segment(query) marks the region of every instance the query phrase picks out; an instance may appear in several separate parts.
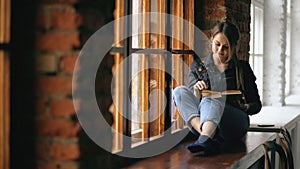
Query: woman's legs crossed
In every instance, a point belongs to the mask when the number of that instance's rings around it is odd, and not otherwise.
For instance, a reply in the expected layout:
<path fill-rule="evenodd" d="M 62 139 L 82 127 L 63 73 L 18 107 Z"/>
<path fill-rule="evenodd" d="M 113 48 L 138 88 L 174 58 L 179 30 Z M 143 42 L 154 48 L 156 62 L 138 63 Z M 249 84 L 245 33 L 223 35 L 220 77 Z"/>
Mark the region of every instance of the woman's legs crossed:
<path fill-rule="evenodd" d="M 180 87 L 176 87 L 173 92 L 173 99 L 178 110 L 180 114 L 184 121 L 186 121 L 188 126 L 195 135 L 200 134 L 200 116 L 198 106 L 199 108 L 199 99 L 185 86 L 178 86 Z"/>
<path fill-rule="evenodd" d="M 224 107 L 224 102 L 222 102 L 222 100 L 206 97 L 202 99 L 200 105 L 200 114 L 201 120 L 200 124 L 202 132 L 202 134 L 207 136 L 211 138 L 213 137 L 216 131 L 216 129 L 219 124 L 223 113 Z"/>
<path fill-rule="evenodd" d="M 224 103 L 222 103 L 222 100 L 205 97 L 206 98 L 202 98 L 199 109 L 200 109 L 200 122 L 201 134 L 197 140 L 193 144 L 189 144 L 187 148 L 193 153 L 203 152 L 206 155 L 218 153 L 219 151 L 219 142 L 215 141 L 214 137 L 217 127 L 220 122 L 223 113 L 224 107 Z"/>

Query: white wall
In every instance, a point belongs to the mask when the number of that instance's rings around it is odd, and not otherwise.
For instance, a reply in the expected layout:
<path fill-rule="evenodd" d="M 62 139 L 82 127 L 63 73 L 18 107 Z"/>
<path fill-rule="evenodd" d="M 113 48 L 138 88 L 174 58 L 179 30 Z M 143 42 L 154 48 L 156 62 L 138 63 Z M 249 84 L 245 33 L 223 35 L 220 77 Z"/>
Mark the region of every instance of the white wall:
<path fill-rule="evenodd" d="M 263 73 L 263 105 L 274 106 L 281 106 L 285 104 L 284 100 L 285 96 L 285 91 L 284 93 L 285 85 L 285 65 L 286 29 L 286 23 L 287 19 L 286 14 L 286 10 L 287 0 L 264 0 L 264 42 Z"/>

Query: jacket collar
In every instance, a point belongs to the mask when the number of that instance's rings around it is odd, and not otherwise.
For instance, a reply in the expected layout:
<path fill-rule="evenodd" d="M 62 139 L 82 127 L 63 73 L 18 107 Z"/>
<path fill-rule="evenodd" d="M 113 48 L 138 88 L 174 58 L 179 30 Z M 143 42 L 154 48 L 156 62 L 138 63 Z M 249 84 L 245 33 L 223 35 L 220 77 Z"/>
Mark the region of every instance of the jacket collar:
<path fill-rule="evenodd" d="M 213 53 L 212 53 L 206 57 L 200 60 L 202 61 L 202 63 L 206 66 L 204 67 L 210 68 L 215 67 L 215 65 L 213 59 Z M 232 58 L 228 63 L 227 68 L 225 69 L 229 69 L 234 68 L 234 63 Z"/>

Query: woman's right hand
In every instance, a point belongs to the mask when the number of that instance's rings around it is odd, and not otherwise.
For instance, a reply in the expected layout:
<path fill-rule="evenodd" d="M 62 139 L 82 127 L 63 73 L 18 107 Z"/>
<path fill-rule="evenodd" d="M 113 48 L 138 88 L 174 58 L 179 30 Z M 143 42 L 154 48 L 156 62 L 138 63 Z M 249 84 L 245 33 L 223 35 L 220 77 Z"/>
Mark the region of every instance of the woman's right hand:
<path fill-rule="evenodd" d="M 206 83 L 202 80 L 200 81 L 198 81 L 194 86 L 194 91 L 197 90 L 201 91 L 207 88 L 207 87 Z"/>
<path fill-rule="evenodd" d="M 202 80 L 203 81 L 199 81 L 193 86 L 194 90 L 194 95 L 199 98 L 203 97 L 202 96 L 202 95 L 201 91 L 207 88 L 207 87 L 206 83 Z"/>

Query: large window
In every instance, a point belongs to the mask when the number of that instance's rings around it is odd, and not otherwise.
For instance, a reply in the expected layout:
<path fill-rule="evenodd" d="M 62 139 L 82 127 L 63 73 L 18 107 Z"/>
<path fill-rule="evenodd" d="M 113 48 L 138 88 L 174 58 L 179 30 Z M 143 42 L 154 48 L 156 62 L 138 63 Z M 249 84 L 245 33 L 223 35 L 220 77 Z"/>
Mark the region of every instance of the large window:
<path fill-rule="evenodd" d="M 251 6 L 251 15 L 250 32 L 251 36 L 250 41 L 250 54 L 249 61 L 252 68 L 256 77 L 257 77 L 257 84 L 260 96 L 263 98 L 262 93 L 263 95 L 263 42 L 264 20 L 263 5 L 263 1 L 259 0 L 253 0 Z"/>
<path fill-rule="evenodd" d="M 263 78 L 265 78 L 263 75 L 263 69 L 264 71 L 263 65 L 264 57 L 276 57 L 274 56 L 266 56 L 264 53 L 264 40 L 264 31 L 271 31 L 270 29 L 279 29 L 276 27 L 268 27 L 269 30 L 264 30 L 264 19 L 270 19 L 264 16 L 264 9 L 266 9 L 264 6 L 264 1 L 260 0 L 253 0 L 251 4 L 251 15 L 250 32 L 251 36 L 250 41 L 250 59 L 249 57 L 250 64 L 257 78 L 257 82 L 260 96 L 262 100 L 264 92 Z M 290 72 L 291 48 L 291 0 L 287 0 L 287 3 L 284 10 L 283 13 L 286 13 L 286 22 L 282 18 L 282 28 L 286 33 L 286 39 L 281 39 L 282 43 L 285 47 L 281 49 L 284 50 L 285 48 L 285 60 L 283 61 L 283 65 L 282 69 L 284 69 L 285 76 L 285 80 L 281 81 L 284 88 L 284 96 L 290 95 L 290 87 L 291 89 L 290 82 Z M 273 38 L 268 36 L 265 38 Z M 273 43 L 278 43 L 277 41 Z M 267 69 L 272 69 L 271 67 Z"/>
<path fill-rule="evenodd" d="M 156 18 L 160 16 L 146 15 L 141 15 L 138 19 L 133 18 L 131 23 L 118 23 L 115 27 L 115 36 L 116 42 L 111 52 L 114 56 L 115 62 L 114 70 L 119 69 L 124 71 L 115 73 L 114 94 L 113 116 L 114 120 L 113 128 L 116 132 L 113 137 L 113 151 L 116 152 L 126 149 L 144 145 L 154 140 L 164 137 L 166 130 L 171 129 L 171 134 L 177 133 L 187 129 L 185 125 L 173 103 L 171 96 L 172 90 L 179 85 L 187 85 L 187 71 L 183 68 L 185 64 L 190 65 L 193 60 L 193 55 L 194 31 L 192 27 L 186 28 L 183 23 L 170 21 L 168 17 Z M 145 14 L 149 12 L 166 13 L 179 17 L 193 24 L 194 22 L 194 1 L 170 0 L 116 0 L 115 19 L 130 15 Z M 119 132 L 131 138 L 129 143 L 124 141 L 124 137 Z M 180 39 L 187 38 L 190 45 L 184 44 Z M 121 41 L 117 41 L 127 34 L 132 35 Z M 165 35 L 166 31 L 171 31 L 173 37 Z M 159 33 L 142 33 L 146 30 L 153 30 L 150 32 L 161 32 Z M 123 65 L 121 63 L 126 59 L 130 60 Z M 128 100 L 126 91 L 130 92 Z"/>

